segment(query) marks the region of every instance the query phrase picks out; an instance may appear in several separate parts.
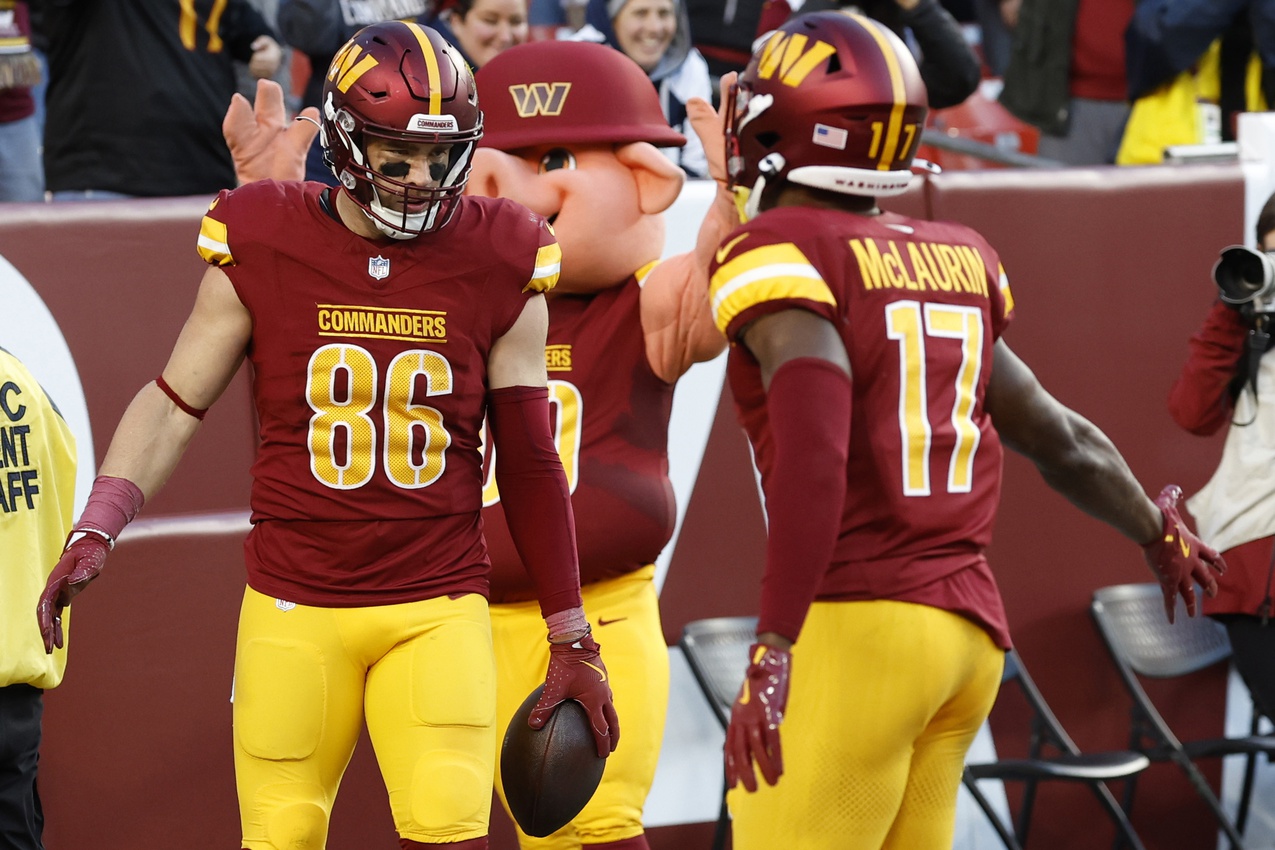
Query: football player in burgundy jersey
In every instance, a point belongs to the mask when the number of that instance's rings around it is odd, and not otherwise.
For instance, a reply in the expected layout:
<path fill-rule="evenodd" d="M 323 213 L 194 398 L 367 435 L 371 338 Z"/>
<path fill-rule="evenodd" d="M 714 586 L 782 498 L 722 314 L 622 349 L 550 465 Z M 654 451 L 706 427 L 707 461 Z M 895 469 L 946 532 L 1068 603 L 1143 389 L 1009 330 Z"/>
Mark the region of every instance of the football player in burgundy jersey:
<path fill-rule="evenodd" d="M 573 821 L 547 838 L 518 836 L 526 850 L 647 850 L 642 811 L 655 776 L 668 704 L 669 658 L 659 614 L 654 562 L 671 537 L 676 515 L 668 469 L 669 427 L 674 385 L 693 363 L 716 357 L 726 346 L 709 310 L 706 275 L 715 245 L 739 220 L 725 182 L 720 119 L 705 100 L 687 104 L 721 186 L 698 234 L 696 250 L 663 259 L 665 210 L 679 195 L 685 176 L 656 149 L 685 140 L 669 127 L 647 74 L 621 51 L 589 42 L 547 41 L 515 46 L 491 60 L 476 74 L 485 107 L 486 131 L 467 192 L 513 199 L 552 219 L 563 251 L 563 274 L 548 301 L 549 325 L 546 361 L 558 446 L 572 491 L 585 607 L 605 644 L 616 705 L 624 718 L 625 746 L 614 754 L 592 799 Z M 484 500 L 484 526 L 492 562 L 491 610 L 498 672 L 498 725 L 506 725 L 544 667 L 544 645 L 527 640 L 537 627 L 534 593 L 510 535 L 503 491 L 491 477 L 505 461 L 498 451 L 489 465 Z"/>
<path fill-rule="evenodd" d="M 881 212 L 874 199 L 905 190 L 927 108 L 924 88 L 908 48 L 884 27 L 857 14 L 813 13 L 791 20 L 763 41 L 730 94 L 726 135 L 728 167 L 747 222 L 726 236 L 713 261 L 710 296 L 718 325 L 731 341 L 728 377 L 761 474 L 769 522 L 757 638 L 726 736 L 726 771 L 738 850 L 949 849 L 964 755 L 995 699 L 1009 637 L 999 592 L 984 556 L 1000 493 L 1002 443 L 1029 457 L 1056 491 L 1138 543 L 1162 583 L 1168 617 L 1179 593 L 1193 616 L 1196 581 L 1212 596 L 1224 563 L 1179 520 L 1176 486 L 1149 499 L 1112 443 L 1096 427 L 1052 398 L 1000 337 L 1014 311 L 1008 283 L 994 249 L 969 227 Z"/>
<path fill-rule="evenodd" d="M 619 731 L 604 667 L 583 612 L 568 486 L 550 433 L 544 354 L 547 319 L 544 295 L 558 279 L 560 251 L 546 220 L 512 201 L 461 196 L 483 121 L 471 72 L 436 31 L 414 24 L 390 21 L 363 29 L 335 56 L 324 84 L 321 143 L 341 187 L 263 180 L 217 196 L 202 223 L 197 249 L 208 264 L 193 310 L 161 375 L 134 398 L 116 431 L 91 494 L 36 612 L 47 650 L 61 644 L 60 611 L 100 570 L 116 537 L 172 472 L 205 411 L 223 391 L 245 357 L 251 360 L 261 442 L 252 470 L 252 529 L 244 546 L 248 577 L 239 625 L 234 686 L 234 747 L 244 849 L 313 850 L 324 847 L 333 797 L 364 722 L 375 747 L 402 848 L 486 848 L 496 739 L 494 661 L 486 597 L 488 562 L 481 526 L 481 426 L 485 415 L 501 460 L 498 480 L 513 535 L 532 578 L 550 644 L 545 690 L 529 721 L 538 728 L 561 700 L 577 699 L 590 716 L 599 757 L 615 749 Z"/>
<path fill-rule="evenodd" d="M 484 95 L 484 135 L 466 192 L 515 200 L 554 221 L 566 268 L 548 300 L 549 328 L 545 357 L 557 444 L 572 494 L 584 603 L 606 640 L 612 688 L 625 720 L 626 746 L 609 759 L 601 783 L 579 816 L 548 837 L 519 835 L 521 846 L 541 850 L 577 850 L 582 846 L 634 850 L 647 847 L 641 814 L 656 771 L 668 699 L 669 667 L 654 578 L 654 561 L 672 534 L 674 517 L 667 447 L 674 384 L 692 364 L 720 354 L 726 342 L 715 326 L 707 299 L 707 272 L 714 248 L 739 219 L 725 181 L 720 118 L 705 100 L 687 104 L 720 188 L 690 252 L 663 259 L 664 210 L 675 201 L 686 177 L 654 147 L 681 143 L 685 139 L 668 126 L 646 74 L 622 52 L 587 42 L 549 41 L 517 46 L 490 61 L 475 77 Z M 482 518 L 491 562 L 490 607 L 497 662 L 497 724 L 502 730 L 537 681 L 549 648 L 531 637 L 541 628 L 533 586 L 514 543 L 497 483 L 498 467 L 488 445 Z M 305 140 L 305 121 L 285 126 L 281 88 L 267 82 L 259 87 L 255 108 L 240 98 L 228 110 L 225 132 L 242 183 L 300 172 Z"/>

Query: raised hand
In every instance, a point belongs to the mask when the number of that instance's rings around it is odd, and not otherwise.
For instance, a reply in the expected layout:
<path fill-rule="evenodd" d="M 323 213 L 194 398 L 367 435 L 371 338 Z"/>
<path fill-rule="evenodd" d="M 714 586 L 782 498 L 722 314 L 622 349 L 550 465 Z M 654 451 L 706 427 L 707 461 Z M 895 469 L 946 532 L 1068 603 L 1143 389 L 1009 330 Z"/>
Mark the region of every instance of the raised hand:
<path fill-rule="evenodd" d="M 1225 574 L 1225 561 L 1217 551 L 1202 542 L 1184 523 L 1176 507 L 1183 493 L 1177 485 L 1166 485 L 1154 502 L 1163 515 L 1163 531 L 1156 539 L 1143 546 L 1144 557 L 1159 579 L 1164 597 L 1165 612 L 1169 622 L 1173 623 L 1177 596 L 1182 595 L 1189 617 L 1197 614 L 1195 583 L 1200 584 L 1208 596 L 1215 596 L 1217 591 L 1216 575 Z"/>
<path fill-rule="evenodd" d="M 737 72 L 730 72 L 721 78 L 719 89 L 721 106 L 715 111 L 707 101 L 697 97 L 690 98 L 687 104 L 687 113 L 693 130 L 702 143 L 708 164 L 709 174 L 722 188 L 726 187 L 727 179 L 724 134 L 727 110 L 733 106 L 729 98 L 731 88 L 737 76 Z"/>
<path fill-rule="evenodd" d="M 272 80 L 259 79 L 255 104 L 251 104 L 239 93 L 234 94 L 223 121 L 222 131 L 233 160 L 237 179 L 240 185 L 262 179 L 289 180 L 304 180 L 306 155 L 318 131 L 319 112 L 315 107 L 302 109 L 295 120 L 288 123 L 282 87 Z"/>

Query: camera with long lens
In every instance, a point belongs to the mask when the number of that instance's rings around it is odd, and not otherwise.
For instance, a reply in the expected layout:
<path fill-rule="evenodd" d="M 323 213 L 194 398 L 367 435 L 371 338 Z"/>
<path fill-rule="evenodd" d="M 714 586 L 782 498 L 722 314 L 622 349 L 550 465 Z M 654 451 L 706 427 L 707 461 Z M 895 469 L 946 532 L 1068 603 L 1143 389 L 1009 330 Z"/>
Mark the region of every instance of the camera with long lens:
<path fill-rule="evenodd" d="M 1220 297 L 1223 302 L 1240 307 L 1242 312 L 1248 315 L 1275 313 L 1275 252 L 1268 253 L 1255 250 L 1244 246 L 1234 245 L 1223 249 L 1212 271 L 1213 279 L 1218 288 Z"/>

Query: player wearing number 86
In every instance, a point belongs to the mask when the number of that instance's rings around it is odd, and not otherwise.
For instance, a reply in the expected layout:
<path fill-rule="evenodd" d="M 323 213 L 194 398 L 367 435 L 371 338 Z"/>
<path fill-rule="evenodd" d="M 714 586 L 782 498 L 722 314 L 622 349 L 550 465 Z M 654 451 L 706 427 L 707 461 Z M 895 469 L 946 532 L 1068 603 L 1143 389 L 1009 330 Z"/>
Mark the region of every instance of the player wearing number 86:
<path fill-rule="evenodd" d="M 487 600 L 488 558 L 482 532 L 480 429 L 486 415 L 502 462 L 498 479 L 513 533 L 532 579 L 551 645 L 545 689 L 528 723 L 540 726 L 563 699 L 577 699 L 588 713 L 599 758 L 613 750 L 619 734 L 607 676 L 583 613 L 569 493 L 549 428 L 544 353 L 547 317 L 543 294 L 557 281 L 560 250 L 545 219 L 508 200 L 461 197 L 483 121 L 471 72 L 437 32 L 413 23 L 389 22 L 362 29 L 336 56 L 325 82 L 322 143 L 341 186 L 260 180 L 216 197 L 202 223 L 197 249 L 208 265 L 193 310 L 161 375 L 137 395 L 118 426 L 87 505 L 41 598 L 38 614 L 47 649 L 61 644 L 60 611 L 100 570 L 114 539 L 174 469 L 205 411 L 221 394 L 246 355 L 251 360 L 260 434 L 251 498 L 254 527 L 245 544 L 248 581 L 240 616 L 234 683 L 234 747 L 244 849 L 321 850 L 337 786 L 365 720 L 377 753 L 402 848 L 485 849 L 496 751 L 495 674 Z"/>
<path fill-rule="evenodd" d="M 875 197 L 905 191 L 926 111 L 926 94 L 908 48 L 886 29 L 859 15 L 816 13 L 794 18 L 763 42 L 728 97 L 726 139 L 730 175 L 747 222 L 726 236 L 712 264 L 711 299 L 718 325 L 732 342 L 727 375 L 761 474 L 768 516 L 768 539 L 757 639 L 728 730 L 725 754 L 736 849 L 855 850 L 950 848 L 964 754 L 994 702 L 1010 637 L 999 593 L 985 557 L 1000 494 L 1002 444 L 1028 456 L 1055 490 L 1137 543 L 1163 584 L 1168 613 L 1180 592 L 1194 614 L 1194 580 L 1213 594 L 1222 560 L 1180 523 L 1174 487 L 1149 499 L 1110 440 L 1083 417 L 1054 400 L 1000 337 L 1014 314 L 1009 284 L 996 252 L 977 232 L 956 223 L 917 220 L 879 210 Z"/>

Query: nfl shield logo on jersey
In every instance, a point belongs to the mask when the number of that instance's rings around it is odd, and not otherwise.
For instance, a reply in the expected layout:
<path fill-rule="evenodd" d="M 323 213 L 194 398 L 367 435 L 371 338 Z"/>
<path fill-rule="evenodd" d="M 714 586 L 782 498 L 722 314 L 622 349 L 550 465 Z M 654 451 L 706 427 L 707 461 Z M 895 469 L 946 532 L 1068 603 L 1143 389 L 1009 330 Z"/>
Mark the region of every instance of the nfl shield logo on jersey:
<path fill-rule="evenodd" d="M 390 272 L 390 261 L 380 256 L 369 259 L 368 273 L 373 278 L 379 280 L 386 278 Z"/>

